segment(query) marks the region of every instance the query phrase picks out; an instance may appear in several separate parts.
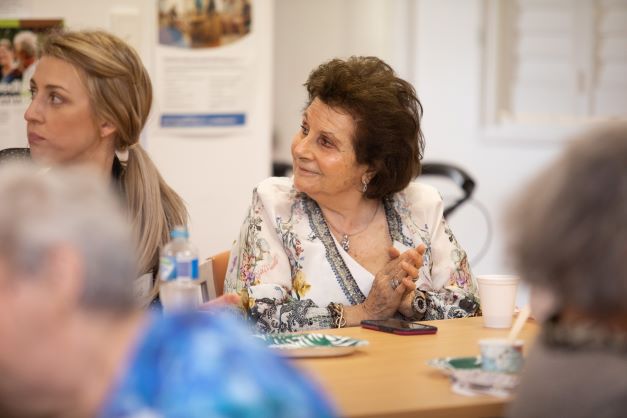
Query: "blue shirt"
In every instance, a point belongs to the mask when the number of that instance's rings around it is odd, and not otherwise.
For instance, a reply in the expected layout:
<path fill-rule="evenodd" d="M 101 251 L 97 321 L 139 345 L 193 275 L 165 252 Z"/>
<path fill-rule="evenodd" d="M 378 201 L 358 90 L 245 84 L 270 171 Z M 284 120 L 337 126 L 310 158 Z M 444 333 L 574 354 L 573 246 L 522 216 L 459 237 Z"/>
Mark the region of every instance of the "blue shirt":
<path fill-rule="evenodd" d="M 236 417 L 240 418 L 283 417 L 287 418 L 326 417 L 335 416 L 328 403 L 317 389 L 291 366 L 252 338 L 249 331 L 236 319 L 226 314 L 209 314 L 198 313 L 162 317 L 152 314 L 150 323 L 137 345 L 135 352 L 131 356 L 124 375 L 114 386 L 99 417 L 168 417 L 177 418 Z"/>

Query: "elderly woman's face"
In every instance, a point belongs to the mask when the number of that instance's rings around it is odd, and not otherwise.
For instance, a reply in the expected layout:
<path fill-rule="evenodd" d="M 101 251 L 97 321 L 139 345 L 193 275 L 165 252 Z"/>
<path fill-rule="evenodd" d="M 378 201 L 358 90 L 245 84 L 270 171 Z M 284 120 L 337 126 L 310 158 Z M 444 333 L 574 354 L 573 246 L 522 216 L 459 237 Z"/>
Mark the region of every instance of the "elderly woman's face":
<path fill-rule="evenodd" d="M 303 114 L 301 128 L 294 136 L 291 149 L 294 169 L 294 183 L 297 189 L 307 194 L 315 200 L 319 197 L 337 197 L 347 193 L 360 193 L 362 185 L 361 180 L 369 167 L 357 163 L 352 141 L 356 126 L 354 119 L 350 114 L 329 106 L 316 97 Z"/>
<path fill-rule="evenodd" d="M 11 52 L 4 45 L 0 45 L 0 66 L 8 66 L 12 64 L 13 62 L 13 58 Z"/>
<path fill-rule="evenodd" d="M 32 156 L 35 161 L 55 164 L 89 162 L 101 151 L 105 140 L 92 108 L 87 90 L 79 69 L 61 59 L 45 56 L 39 61 L 31 81 L 32 101 L 24 116 L 27 122 L 27 134 Z"/>

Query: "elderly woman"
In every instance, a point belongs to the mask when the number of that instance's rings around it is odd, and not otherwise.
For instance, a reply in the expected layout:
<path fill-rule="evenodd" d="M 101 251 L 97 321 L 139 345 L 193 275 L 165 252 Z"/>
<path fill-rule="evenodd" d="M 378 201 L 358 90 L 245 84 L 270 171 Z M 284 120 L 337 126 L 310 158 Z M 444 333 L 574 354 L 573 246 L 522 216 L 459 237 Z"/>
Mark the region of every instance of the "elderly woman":
<path fill-rule="evenodd" d="M 233 249 L 225 283 L 226 292 L 239 292 L 250 315 L 261 332 L 289 331 L 358 325 L 363 319 L 384 319 L 399 315 L 415 320 L 463 317 L 475 314 L 478 308 L 476 286 L 466 257 L 443 218 L 441 199 L 435 189 L 411 181 L 419 173 L 424 143 L 420 128 L 421 106 L 411 85 L 398 77 L 388 65 L 375 57 L 353 57 L 347 60 L 335 59 L 322 65 L 311 73 L 306 83 L 309 99 L 292 146 L 294 177 L 265 179 L 254 191 L 252 205 Z"/>
<path fill-rule="evenodd" d="M 13 43 L 18 66 L 21 73 L 22 85 L 22 94 L 28 93 L 30 80 L 35 70 L 39 54 L 38 41 L 38 36 L 33 32 L 29 30 L 22 30 L 15 35 L 13 39 Z"/>
<path fill-rule="evenodd" d="M 550 296 L 553 301 L 548 308 L 549 316 L 543 324 L 540 338 L 530 354 L 517 396 L 510 412 L 510 417 L 624 417 L 627 406 L 627 222 L 627 122 L 590 131 L 572 144 L 559 160 L 539 174 L 512 206 L 509 225 L 511 252 L 521 276 L 540 294 Z"/>
<path fill-rule="evenodd" d="M 60 169 L 41 176 L 33 167 L 0 167 L 0 335 L 0 416 L 48 417 L 328 417 L 332 415 L 326 402 L 303 377 L 252 339 L 240 322 L 224 314 L 211 315 L 196 313 L 164 317 L 139 310 L 127 279 L 135 274 L 136 262 L 131 234 L 118 203 L 110 194 L 108 184 L 92 172 Z"/>
<path fill-rule="evenodd" d="M 16 85 L 21 83 L 21 73 L 17 67 L 14 56 L 14 51 L 12 43 L 9 39 L 4 38 L 0 40 L 0 83 L 5 84 L 11 84 L 15 82 Z M 19 87 L 14 91 L 2 88 L 0 90 L 0 94 L 5 94 L 14 93 L 19 94 Z"/>
<path fill-rule="evenodd" d="M 139 141 L 140 134 L 146 122 L 152 103 L 152 88 L 148 73 L 136 52 L 120 39 L 108 33 L 97 31 L 55 33 L 47 37 L 42 46 L 42 54 L 30 83 L 32 101 L 25 113 L 30 154 L 33 161 L 44 166 L 64 166 L 78 164 L 88 164 L 99 169 L 103 175 L 109 178 L 126 205 L 135 232 L 142 280 L 136 281 L 137 294 L 147 303 L 158 294 L 158 280 L 152 280 L 158 269 L 159 250 L 169 239 L 169 233 L 174 226 L 187 223 L 187 211 L 181 198 L 167 185 Z M 118 158 L 118 154 L 128 156 L 124 162 Z"/>

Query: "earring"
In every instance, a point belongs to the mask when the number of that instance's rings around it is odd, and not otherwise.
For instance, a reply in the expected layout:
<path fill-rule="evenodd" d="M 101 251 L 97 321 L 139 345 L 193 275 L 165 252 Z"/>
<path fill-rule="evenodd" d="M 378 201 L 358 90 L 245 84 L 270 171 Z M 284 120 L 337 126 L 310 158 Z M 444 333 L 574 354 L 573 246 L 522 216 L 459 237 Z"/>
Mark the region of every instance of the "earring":
<path fill-rule="evenodd" d="M 362 185 L 363 185 L 362 189 L 362 193 L 366 193 L 368 185 L 368 183 L 363 177 L 362 180 Z"/>

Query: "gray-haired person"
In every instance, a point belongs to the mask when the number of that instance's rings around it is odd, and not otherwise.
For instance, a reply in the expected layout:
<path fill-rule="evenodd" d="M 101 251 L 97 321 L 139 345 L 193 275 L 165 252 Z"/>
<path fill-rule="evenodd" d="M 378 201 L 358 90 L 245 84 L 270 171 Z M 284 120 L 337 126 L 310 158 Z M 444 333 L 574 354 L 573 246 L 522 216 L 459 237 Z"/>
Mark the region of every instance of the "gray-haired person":
<path fill-rule="evenodd" d="M 537 343 L 531 351 L 516 398 L 509 412 L 510 417 L 627 417 L 627 123 L 617 123 L 587 132 L 570 145 L 558 161 L 538 175 L 513 205 L 509 216 L 510 248 L 516 267 L 523 278 L 542 294 L 548 294 L 552 300 Z"/>
<path fill-rule="evenodd" d="M 30 90 L 30 81 L 35 71 L 37 60 L 39 56 L 39 50 L 38 37 L 34 32 L 26 30 L 27 31 L 21 31 L 16 34 L 13 40 L 14 49 L 18 64 L 18 67 L 22 74 L 22 93 L 25 94 Z"/>
<path fill-rule="evenodd" d="M 136 275 L 137 265 L 129 227 L 115 198 L 110 195 L 110 185 L 96 174 L 81 170 L 54 169 L 43 174 L 30 167 L 6 164 L 0 167 L 0 416 L 45 417 L 315 417 L 332 415 L 326 402 L 314 388 L 288 365 L 254 342 L 238 322 L 225 314 L 194 313 L 161 317 L 139 310 L 133 294 L 132 278 Z"/>

